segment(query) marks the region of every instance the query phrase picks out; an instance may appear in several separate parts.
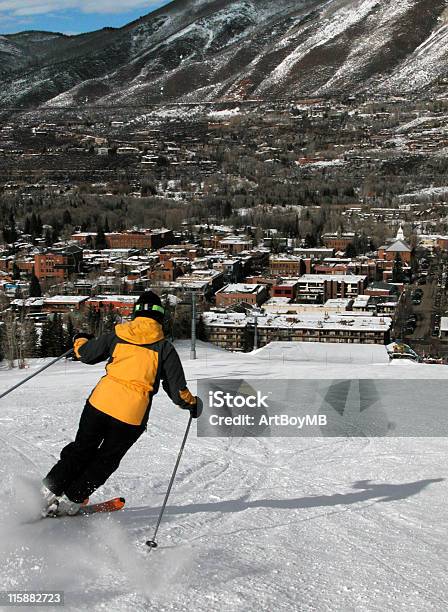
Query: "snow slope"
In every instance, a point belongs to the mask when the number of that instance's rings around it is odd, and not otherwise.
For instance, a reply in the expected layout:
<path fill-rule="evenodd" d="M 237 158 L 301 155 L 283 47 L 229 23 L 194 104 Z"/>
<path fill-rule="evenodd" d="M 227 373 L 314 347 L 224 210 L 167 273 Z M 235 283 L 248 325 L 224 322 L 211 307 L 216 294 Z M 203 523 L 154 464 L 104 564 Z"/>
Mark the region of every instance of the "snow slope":
<path fill-rule="evenodd" d="M 262 98 L 316 96 L 365 92 L 392 95 L 430 94 L 435 89 L 440 93 L 447 75 L 448 0 L 402 0 L 398 3 L 378 0 L 222 0 L 175 0 L 120 29 L 108 29 L 75 36 L 38 33 L 25 33 L 0 37 L 0 104 L 27 107 L 47 106 L 56 107 L 87 105 L 143 105 L 167 102 L 197 102 Z"/>
<path fill-rule="evenodd" d="M 124 459 L 119 470 L 96 496 L 102 498 L 120 493 L 127 497 L 127 509 L 114 515 L 31 522 L 36 503 L 35 489 L 40 478 L 57 458 L 60 448 L 73 437 L 84 399 L 103 371 L 102 365 L 90 367 L 69 362 L 57 365 L 4 399 L 0 406 L 0 475 L 5 502 L 0 509 L 0 563 L 3 589 L 64 589 L 66 610 L 130 610 L 221 611 L 276 610 L 325 611 L 442 610 L 448 608 L 447 477 L 448 444 L 446 439 L 290 438 L 235 439 L 199 438 L 192 432 L 159 535 L 159 548 L 149 553 L 143 543 L 152 532 L 188 418 L 172 406 L 162 390 L 156 399 L 148 431 Z M 189 346 L 179 348 L 193 390 L 198 377 L 255 378 L 352 378 L 447 379 L 448 368 L 405 363 L 383 364 L 326 363 L 289 361 L 279 354 L 237 355 L 201 344 L 196 362 L 188 361 Z M 0 392 L 16 382 L 25 372 L 0 371 Z"/>

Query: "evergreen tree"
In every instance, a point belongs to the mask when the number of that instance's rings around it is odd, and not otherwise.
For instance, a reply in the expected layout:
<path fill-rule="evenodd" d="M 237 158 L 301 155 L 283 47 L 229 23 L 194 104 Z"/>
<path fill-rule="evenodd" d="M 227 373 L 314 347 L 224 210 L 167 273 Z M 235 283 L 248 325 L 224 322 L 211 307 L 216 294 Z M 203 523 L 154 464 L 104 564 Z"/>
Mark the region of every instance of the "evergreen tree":
<path fill-rule="evenodd" d="M 63 214 L 62 221 L 63 225 L 71 225 L 72 223 L 72 218 L 69 210 L 66 209 Z"/>
<path fill-rule="evenodd" d="M 98 250 L 106 249 L 107 247 L 107 243 L 105 234 L 103 229 L 101 225 L 99 224 L 97 228 L 97 234 L 95 242 L 95 248 Z"/>
<path fill-rule="evenodd" d="M 42 296 L 42 292 L 40 283 L 35 273 L 34 266 L 32 272 L 32 273 L 29 285 L 29 296 L 32 297 L 40 297 Z"/>
<path fill-rule="evenodd" d="M 61 314 L 56 313 L 52 317 L 48 317 L 42 327 L 39 349 L 39 353 L 41 357 L 55 357 L 59 356 L 65 352 L 66 338 L 63 326 Z"/>
<path fill-rule="evenodd" d="M 164 308 L 165 312 L 164 317 L 162 324 L 163 331 L 165 336 L 166 337 L 172 340 L 174 339 L 174 326 L 176 315 L 176 308 L 171 305 L 168 294 L 161 297 L 162 304 Z"/>
<path fill-rule="evenodd" d="M 395 258 L 393 267 L 392 272 L 392 282 L 395 283 L 400 283 L 404 281 L 404 277 L 403 266 L 401 258 L 399 253 L 397 253 Z"/>
<path fill-rule="evenodd" d="M 101 311 L 94 308 L 90 307 L 87 312 L 87 324 L 89 333 L 94 334 L 92 335 L 97 335 L 102 325 L 102 315 Z"/>
<path fill-rule="evenodd" d="M 113 307 L 114 306 L 110 306 L 104 314 L 102 324 L 102 333 L 105 333 L 114 331 L 115 325 L 119 324 L 120 319 L 119 315 Z"/>
<path fill-rule="evenodd" d="M 349 243 L 347 246 L 345 253 L 346 257 L 351 258 L 356 257 L 357 253 L 357 250 L 354 243 Z"/>
<path fill-rule="evenodd" d="M 53 320 L 49 316 L 44 323 L 42 327 L 39 346 L 39 353 L 41 357 L 47 357 L 51 355 L 53 350 Z"/>
<path fill-rule="evenodd" d="M 54 341 L 53 354 L 55 356 L 59 356 L 65 352 L 66 338 L 63 323 L 62 317 L 59 313 L 55 313 L 53 320 L 53 343 Z"/>
<path fill-rule="evenodd" d="M 48 228 L 45 231 L 45 243 L 47 247 L 51 247 L 53 244 L 54 243 L 53 238 L 52 230 Z"/>
<path fill-rule="evenodd" d="M 207 341 L 207 332 L 206 328 L 202 314 L 201 314 L 197 322 L 197 326 L 196 330 L 197 338 L 202 341 Z"/>
<path fill-rule="evenodd" d="M 14 280 L 20 280 L 21 275 L 20 274 L 20 270 L 16 262 L 14 260 L 12 270 L 12 276 Z"/>
<path fill-rule="evenodd" d="M 32 234 L 31 229 L 31 225 L 30 218 L 27 216 L 25 220 L 24 227 L 24 232 L 26 235 L 30 235 Z"/>
<path fill-rule="evenodd" d="M 9 220 L 8 224 L 3 226 L 3 237 L 5 242 L 9 244 L 13 243 L 17 240 L 18 236 L 15 219 L 12 209 L 9 214 Z"/>
<path fill-rule="evenodd" d="M 41 227 L 39 223 L 38 219 L 34 211 L 33 212 L 30 221 L 30 232 L 33 237 L 34 238 L 39 237 L 41 234 Z"/>
<path fill-rule="evenodd" d="M 308 248 L 314 248 L 317 246 L 317 242 L 315 238 L 311 233 L 307 233 L 305 237 L 305 247 Z"/>
<path fill-rule="evenodd" d="M 75 327 L 73 323 L 72 316 L 68 315 L 65 326 L 65 341 L 64 352 L 68 351 L 73 345 L 73 338 L 75 334 Z"/>
<path fill-rule="evenodd" d="M 36 327 L 34 321 L 26 321 L 24 327 L 25 331 L 24 348 L 24 358 L 35 358 L 39 356 L 39 339 Z"/>
<path fill-rule="evenodd" d="M 9 219 L 9 226 L 11 234 L 11 242 L 15 242 L 17 240 L 18 236 L 16 225 L 15 217 L 13 211 L 11 211 Z"/>
<path fill-rule="evenodd" d="M 37 214 L 36 219 L 36 235 L 40 237 L 41 235 L 42 237 L 43 228 L 43 224 L 41 218 L 39 214 Z"/>

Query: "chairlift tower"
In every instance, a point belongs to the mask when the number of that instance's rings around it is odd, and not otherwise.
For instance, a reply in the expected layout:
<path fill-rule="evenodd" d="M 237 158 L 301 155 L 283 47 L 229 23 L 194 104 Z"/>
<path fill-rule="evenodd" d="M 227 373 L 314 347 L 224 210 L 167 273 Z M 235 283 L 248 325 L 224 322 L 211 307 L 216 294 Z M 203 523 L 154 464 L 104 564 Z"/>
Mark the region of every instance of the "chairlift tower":
<path fill-rule="evenodd" d="M 196 347 L 196 295 L 194 291 L 191 292 L 192 301 L 192 305 L 191 336 L 191 341 L 190 360 L 197 360 Z"/>

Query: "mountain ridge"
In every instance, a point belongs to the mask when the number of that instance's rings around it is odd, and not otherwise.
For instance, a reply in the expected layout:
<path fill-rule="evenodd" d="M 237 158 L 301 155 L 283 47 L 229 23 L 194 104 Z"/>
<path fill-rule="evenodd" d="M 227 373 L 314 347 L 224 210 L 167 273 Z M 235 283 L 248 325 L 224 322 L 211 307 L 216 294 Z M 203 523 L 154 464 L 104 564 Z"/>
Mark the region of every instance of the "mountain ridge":
<path fill-rule="evenodd" d="M 385 3 L 381 0 L 279 0 L 274 4 L 267 0 L 175 0 L 169 4 L 120 28 L 109 28 L 73 36 L 49 32 L 24 32 L 0 37 L 0 105 L 24 107 L 47 106 L 141 104 L 172 102 L 196 102 L 229 99 L 348 95 L 369 91 L 373 93 L 417 95 L 428 94 L 448 76 L 448 0 L 403 0 L 399 3 Z"/>

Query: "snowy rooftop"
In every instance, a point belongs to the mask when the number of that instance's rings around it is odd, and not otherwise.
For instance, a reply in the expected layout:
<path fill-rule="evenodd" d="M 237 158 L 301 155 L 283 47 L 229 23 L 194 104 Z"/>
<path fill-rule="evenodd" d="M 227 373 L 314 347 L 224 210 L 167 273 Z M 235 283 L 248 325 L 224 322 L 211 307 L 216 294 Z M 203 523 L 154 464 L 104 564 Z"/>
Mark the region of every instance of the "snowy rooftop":
<path fill-rule="evenodd" d="M 331 298 L 333 299 L 329 299 L 325 302 L 324 307 L 329 308 L 341 308 L 348 309 L 353 303 L 353 299 L 347 298 Z"/>
<path fill-rule="evenodd" d="M 387 252 L 401 252 L 410 253 L 411 249 L 407 244 L 400 240 L 395 241 L 395 242 L 388 246 L 384 247 Z"/>
<path fill-rule="evenodd" d="M 270 257 L 270 261 L 273 262 L 299 262 L 303 259 L 298 255 L 292 255 L 284 254 L 282 255 L 271 255 Z"/>
<path fill-rule="evenodd" d="M 139 298 L 139 296 L 127 295 L 100 295 L 92 297 L 88 301 L 105 301 L 114 302 L 131 303 L 135 303 Z"/>
<path fill-rule="evenodd" d="M 291 288 L 296 286 L 297 284 L 297 279 L 286 279 L 288 280 L 283 280 L 276 285 L 276 287 L 287 287 Z"/>
<path fill-rule="evenodd" d="M 270 299 L 265 302 L 262 306 L 263 307 L 272 305 L 289 304 L 291 303 L 291 298 L 285 297 L 271 297 Z"/>
<path fill-rule="evenodd" d="M 357 284 L 365 281 L 367 277 L 363 275 L 328 274 L 305 274 L 299 278 L 299 283 L 322 284 L 326 281 L 329 281 L 350 284 Z"/>
<path fill-rule="evenodd" d="M 252 244 L 252 242 L 250 239 L 243 237 L 229 237 L 221 240 L 220 239 L 220 244 L 223 245 L 228 245 L 233 244 L 231 245 L 243 244 L 245 245 Z"/>
<path fill-rule="evenodd" d="M 369 302 L 371 298 L 371 296 L 367 295 L 359 295 L 354 299 L 353 303 L 353 307 L 366 307 Z"/>
<path fill-rule="evenodd" d="M 75 295 L 71 296 L 67 295 L 56 295 L 58 296 L 48 297 L 45 298 L 45 304 L 51 304 L 55 305 L 60 304 L 78 304 L 85 301 L 89 299 L 89 296 L 81 296 Z"/>
<path fill-rule="evenodd" d="M 440 331 L 447 332 L 448 332 L 448 317 L 441 317 L 440 324 Z"/>
<path fill-rule="evenodd" d="M 255 294 L 259 293 L 265 289 L 265 285 L 253 284 L 236 283 L 234 284 L 230 284 L 224 287 L 217 292 L 222 294 L 239 293 Z"/>
<path fill-rule="evenodd" d="M 26 307 L 25 308 L 33 306 L 43 306 L 44 304 L 45 299 L 44 298 L 36 297 L 29 297 L 31 298 L 23 299 L 16 299 L 11 301 L 11 305 L 22 307 Z"/>
<path fill-rule="evenodd" d="M 349 329 L 359 331 L 386 331 L 390 329 L 392 324 L 392 319 L 388 317 L 356 316 L 336 315 L 331 315 L 322 316 L 321 314 L 307 313 L 297 315 L 269 315 L 258 318 L 259 327 L 276 327 L 280 328 L 344 330 Z"/>
<path fill-rule="evenodd" d="M 308 248 L 304 247 L 302 248 L 295 248 L 294 251 L 300 254 L 313 254 L 311 253 L 324 254 L 333 253 L 335 249 L 329 248 Z"/>
<path fill-rule="evenodd" d="M 257 316 L 259 328 L 270 327 L 288 329 L 310 329 L 333 330 L 371 331 L 386 332 L 391 328 L 392 322 L 391 317 L 380 317 L 368 316 L 363 313 L 353 313 L 329 314 L 320 306 L 314 311 L 297 314 L 265 314 Z M 243 326 L 249 323 L 253 324 L 253 316 L 239 313 L 206 312 L 203 316 L 204 321 L 210 326 Z"/>

